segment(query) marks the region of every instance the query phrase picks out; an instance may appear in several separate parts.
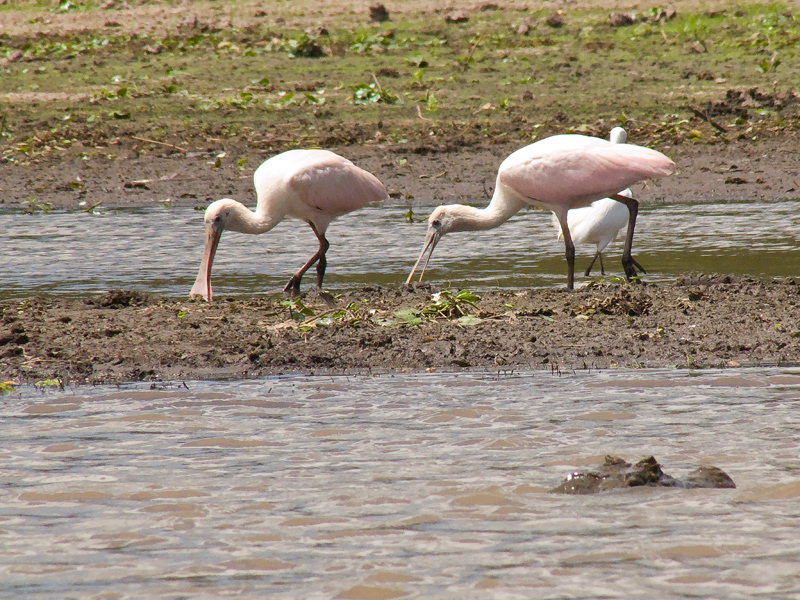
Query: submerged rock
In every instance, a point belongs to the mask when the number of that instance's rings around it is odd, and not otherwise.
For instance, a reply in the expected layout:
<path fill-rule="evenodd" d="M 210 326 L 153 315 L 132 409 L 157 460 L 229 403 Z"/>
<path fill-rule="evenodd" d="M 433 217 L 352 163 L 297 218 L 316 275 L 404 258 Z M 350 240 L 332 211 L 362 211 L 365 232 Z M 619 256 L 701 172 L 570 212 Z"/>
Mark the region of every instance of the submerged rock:
<path fill-rule="evenodd" d="M 592 494 L 613 489 L 646 486 L 651 487 L 704 488 L 736 488 L 733 480 L 721 469 L 711 466 L 701 467 L 690 473 L 685 480 L 680 480 L 664 473 L 659 463 L 652 456 L 642 459 L 633 466 L 622 458 L 606 455 L 604 464 L 595 471 L 586 473 L 576 472 L 569 474 L 564 482 L 555 488 L 551 489 L 549 493 L 575 494 L 577 495 Z"/>

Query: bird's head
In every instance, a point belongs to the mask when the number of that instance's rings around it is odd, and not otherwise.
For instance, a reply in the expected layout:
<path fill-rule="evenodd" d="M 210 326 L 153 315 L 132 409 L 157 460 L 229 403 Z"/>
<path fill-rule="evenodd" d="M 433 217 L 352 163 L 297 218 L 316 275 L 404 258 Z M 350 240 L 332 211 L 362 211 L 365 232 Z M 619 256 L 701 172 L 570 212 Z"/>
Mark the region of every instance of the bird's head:
<path fill-rule="evenodd" d="M 458 210 L 462 205 L 448 205 L 437 207 L 428 218 L 428 225 L 426 237 L 421 253 L 412 270 L 406 282 L 408 285 L 427 251 L 428 255 L 420 275 L 420 281 L 421 281 L 428 264 L 435 248 L 442 236 L 448 233 L 461 230 L 458 228 L 459 218 Z"/>
<path fill-rule="evenodd" d="M 207 232 L 211 228 L 218 230 L 220 234 L 224 230 L 232 230 L 236 231 L 241 229 L 242 213 L 242 205 L 236 201 L 228 198 L 224 198 L 214 202 L 207 207 L 204 217 L 205 226 Z"/>
<path fill-rule="evenodd" d="M 239 213 L 236 209 L 237 202 L 226 198 L 214 202 L 206 209 L 204 218 L 206 239 L 204 252 L 199 272 L 189 296 L 200 296 L 209 302 L 212 298 L 212 291 L 210 275 L 215 253 L 223 231 L 227 229 L 237 229 Z"/>
<path fill-rule="evenodd" d="M 614 127 L 609 134 L 609 138 L 612 143 L 625 143 L 627 139 L 627 133 L 624 128 L 618 127 Z"/>

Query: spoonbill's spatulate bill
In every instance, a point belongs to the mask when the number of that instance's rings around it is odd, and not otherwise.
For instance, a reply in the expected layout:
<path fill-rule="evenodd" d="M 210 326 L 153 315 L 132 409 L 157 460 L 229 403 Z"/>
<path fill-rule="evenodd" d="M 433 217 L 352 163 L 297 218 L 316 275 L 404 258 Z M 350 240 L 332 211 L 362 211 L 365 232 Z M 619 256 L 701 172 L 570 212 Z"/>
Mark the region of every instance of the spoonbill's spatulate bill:
<path fill-rule="evenodd" d="M 328 226 L 335 218 L 385 199 L 387 195 L 385 187 L 375 176 L 335 153 L 324 150 L 291 150 L 267 159 L 253 174 L 258 203 L 254 212 L 235 200 L 225 198 L 212 203 L 207 209 L 204 216 L 206 237 L 205 249 L 198 275 L 190 294 L 212 300 L 212 290 L 210 278 L 212 264 L 221 235 L 224 230 L 253 234 L 267 233 L 286 217 L 298 218 L 308 223 L 319 241 L 319 248 L 314 254 L 289 281 L 283 291 L 298 294 L 302 276 L 316 262 L 317 284 L 321 288 L 327 264 L 326 255 L 329 245 L 325 235 Z"/>
<path fill-rule="evenodd" d="M 568 226 L 574 245 L 595 244 L 596 252 L 585 272 L 585 276 L 589 276 L 595 263 L 599 259 L 601 274 L 605 274 L 602 256 L 602 252 L 616 237 L 620 229 L 628 223 L 629 213 L 627 206 L 616 200 L 609 198 L 604 198 L 594 202 L 588 207 L 573 209 L 568 212 Z M 616 127 L 611 130 L 609 136 L 611 143 L 625 143 L 628 133 L 622 128 Z M 553 214 L 552 218 L 553 226 L 558 230 L 558 239 L 564 237 L 557 217 Z M 631 189 L 626 188 L 619 195 L 632 197 Z M 646 272 L 634 258 L 634 266 L 642 272 Z"/>
<path fill-rule="evenodd" d="M 516 151 L 504 160 L 499 169 L 493 197 L 489 205 L 482 209 L 457 204 L 437 207 L 429 217 L 427 235 L 422 251 L 406 283 L 410 283 L 414 273 L 428 251 L 428 257 L 420 275 L 420 281 L 435 247 L 444 234 L 461 231 L 488 230 L 499 226 L 524 207 L 530 205 L 541 207 L 553 212 L 559 220 L 564 237 L 568 269 L 567 288 L 574 289 L 574 247 L 567 220 L 568 210 L 586 206 L 606 196 L 626 205 L 629 211 L 628 229 L 622 262 L 627 278 L 635 276 L 636 272 L 631 252 L 636 217 L 638 212 L 638 201 L 620 194 L 626 187 L 647 179 L 664 177 L 674 173 L 675 165 L 669 158 L 657 151 L 634 145 L 613 143 L 599 138 L 569 134 L 549 137 Z"/>

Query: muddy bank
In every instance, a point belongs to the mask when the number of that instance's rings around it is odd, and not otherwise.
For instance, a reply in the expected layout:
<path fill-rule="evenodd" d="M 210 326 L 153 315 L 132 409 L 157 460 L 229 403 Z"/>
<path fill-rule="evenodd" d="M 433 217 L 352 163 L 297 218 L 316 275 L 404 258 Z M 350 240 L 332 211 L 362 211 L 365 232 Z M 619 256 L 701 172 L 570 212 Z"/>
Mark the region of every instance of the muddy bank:
<path fill-rule="evenodd" d="M 28 167 L 0 164 L 1 208 L 39 211 L 45 206 L 53 209 L 82 210 L 98 204 L 107 207 L 194 206 L 203 208 L 216 199 L 229 196 L 253 207 L 255 202 L 252 174 L 257 166 L 276 152 L 245 147 L 234 140 L 190 153 L 163 148 L 147 155 L 138 155 L 145 143 L 124 138 L 108 148 L 119 157 L 114 160 L 82 160 L 80 146 L 73 149 L 74 154 L 59 158 L 35 158 Z M 789 135 L 759 142 L 739 141 L 717 146 L 695 145 L 658 146 L 678 165 L 675 176 L 633 187 L 638 199 L 645 203 L 752 201 L 778 201 L 800 197 L 800 169 L 795 158 L 800 150 L 798 139 Z M 464 148 L 453 142 L 358 147 L 346 146 L 333 149 L 379 177 L 388 188 L 394 202 L 413 206 L 457 202 L 479 205 L 487 204 L 494 186 L 498 167 L 504 158 L 524 144 L 482 144 Z M 646 139 L 636 139 L 636 131 L 631 131 L 629 141 L 646 145 Z M 214 166 L 217 154 L 227 154 L 218 166 Z M 237 164 L 242 156 L 248 159 L 244 168 Z"/>
<path fill-rule="evenodd" d="M 481 293 L 477 298 L 447 290 L 435 297 L 427 285 L 414 289 L 369 287 L 338 296 L 334 309 L 312 293 L 295 302 L 279 296 L 240 301 L 220 299 L 210 304 L 123 291 L 82 299 L 34 297 L 0 303 L 0 375 L 23 383 L 59 378 L 66 384 L 152 380 L 253 377 L 285 373 L 365 373 L 376 371 L 487 369 L 492 370 L 533 369 L 548 370 L 675 367 L 688 368 L 800 364 L 800 286 L 795 279 L 767 281 L 721 277 L 687 277 L 674 284 L 601 285 L 572 292 L 562 288 Z"/>

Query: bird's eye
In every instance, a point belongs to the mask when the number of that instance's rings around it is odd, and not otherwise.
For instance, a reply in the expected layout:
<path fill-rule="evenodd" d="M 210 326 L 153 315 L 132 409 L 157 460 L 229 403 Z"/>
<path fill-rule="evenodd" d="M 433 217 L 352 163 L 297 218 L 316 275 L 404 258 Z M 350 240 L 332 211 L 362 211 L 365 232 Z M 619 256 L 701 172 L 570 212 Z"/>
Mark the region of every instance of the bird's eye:
<path fill-rule="evenodd" d="M 434 219 L 431 223 L 432 226 L 436 227 L 440 227 L 441 225 L 441 221 L 438 219 Z"/>

